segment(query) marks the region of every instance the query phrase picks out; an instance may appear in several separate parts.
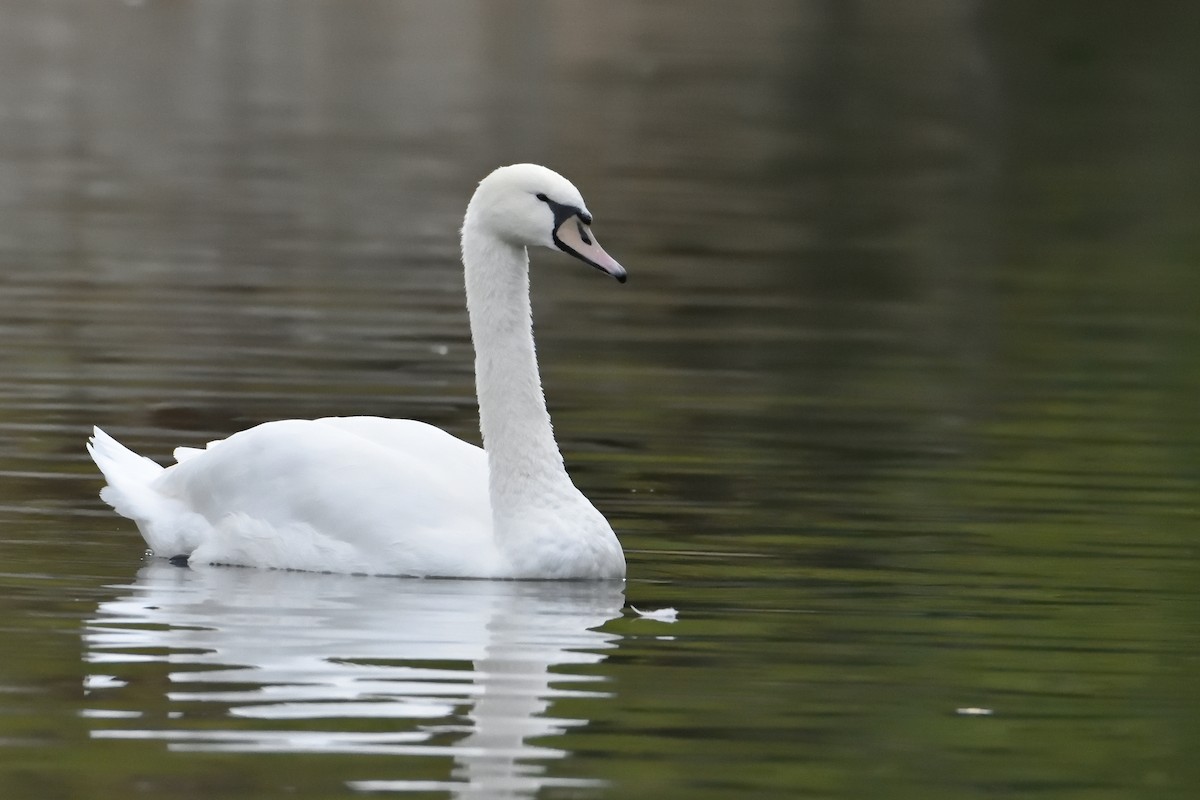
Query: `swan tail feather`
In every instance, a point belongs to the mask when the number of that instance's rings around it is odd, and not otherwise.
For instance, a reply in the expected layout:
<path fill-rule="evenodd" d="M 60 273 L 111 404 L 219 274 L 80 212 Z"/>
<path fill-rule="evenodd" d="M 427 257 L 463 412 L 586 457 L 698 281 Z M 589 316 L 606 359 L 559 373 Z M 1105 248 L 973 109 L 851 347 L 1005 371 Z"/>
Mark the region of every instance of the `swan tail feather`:
<path fill-rule="evenodd" d="M 134 521 L 150 549 L 157 555 L 168 558 L 192 552 L 198 542 L 198 535 L 207 525 L 203 519 L 177 501 L 160 493 L 154 486 L 155 481 L 166 470 L 151 459 L 136 454 L 96 426 L 87 444 L 87 450 L 108 483 L 100 492 L 100 497 L 119 514 Z"/>

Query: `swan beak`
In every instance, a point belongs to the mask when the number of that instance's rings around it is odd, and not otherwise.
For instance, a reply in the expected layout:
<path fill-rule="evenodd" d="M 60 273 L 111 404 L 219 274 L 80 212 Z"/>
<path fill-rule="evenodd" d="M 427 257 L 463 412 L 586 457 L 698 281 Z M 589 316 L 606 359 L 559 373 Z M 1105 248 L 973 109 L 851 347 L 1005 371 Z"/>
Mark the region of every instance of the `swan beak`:
<path fill-rule="evenodd" d="M 554 234 L 554 242 L 561 250 L 614 277 L 618 282 L 623 283 L 627 280 L 626 270 L 600 247 L 589 227 L 576 215 L 571 215 L 559 225 Z"/>

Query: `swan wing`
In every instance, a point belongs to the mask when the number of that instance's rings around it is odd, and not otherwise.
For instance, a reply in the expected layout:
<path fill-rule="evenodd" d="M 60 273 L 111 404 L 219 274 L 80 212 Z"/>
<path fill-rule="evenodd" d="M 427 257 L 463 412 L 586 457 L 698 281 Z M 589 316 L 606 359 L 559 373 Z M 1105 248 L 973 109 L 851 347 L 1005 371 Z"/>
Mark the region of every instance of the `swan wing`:
<path fill-rule="evenodd" d="M 194 563 L 216 563 L 320 571 L 386 574 L 491 577 L 504 574 L 504 562 L 493 542 L 485 451 L 421 422 L 359 417 L 270 422 L 210 444 L 204 450 L 190 449 L 176 466 L 153 472 L 132 454 L 129 463 L 140 470 L 138 477 L 109 476 L 110 486 L 121 484 L 123 505 L 116 510 L 136 521 L 154 552 L 167 557 L 187 552 Z"/>

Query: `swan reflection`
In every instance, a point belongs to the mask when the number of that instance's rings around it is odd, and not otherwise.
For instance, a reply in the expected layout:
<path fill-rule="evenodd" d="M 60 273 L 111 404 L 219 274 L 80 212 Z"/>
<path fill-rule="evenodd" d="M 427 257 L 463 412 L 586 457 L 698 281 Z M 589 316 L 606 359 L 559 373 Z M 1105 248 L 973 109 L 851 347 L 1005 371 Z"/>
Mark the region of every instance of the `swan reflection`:
<path fill-rule="evenodd" d="M 622 586 L 591 582 L 422 581 L 228 568 L 188 570 L 157 562 L 144 567 L 122 597 L 102 603 L 84 631 L 84 658 L 93 668 L 85 683 L 94 738 L 164 739 L 172 750 L 386 754 L 453 758 L 455 765 L 447 781 L 351 780 L 353 788 L 377 791 L 447 790 L 458 796 L 525 797 L 546 786 L 581 785 L 544 776 L 544 761 L 567 753 L 526 742 L 535 737 L 543 741 L 587 720 L 554 718 L 544 712 L 559 697 L 605 697 L 601 676 L 550 672 L 554 666 L 598 664 L 619 637 L 593 629 L 620 615 L 624 600 Z M 144 676 L 147 661 L 167 665 L 167 717 L 152 728 L 121 694 L 133 691 L 131 675 Z M 230 723 L 221 731 L 189 723 L 189 714 L 210 718 L 214 703 L 224 707 Z M 355 720 L 393 720 L 388 732 Z M 312 730 L 314 720 L 331 720 L 327 730 Z M 161 698 L 142 699 L 143 705 L 161 705 Z M 302 730 L 287 723 L 305 720 Z"/>

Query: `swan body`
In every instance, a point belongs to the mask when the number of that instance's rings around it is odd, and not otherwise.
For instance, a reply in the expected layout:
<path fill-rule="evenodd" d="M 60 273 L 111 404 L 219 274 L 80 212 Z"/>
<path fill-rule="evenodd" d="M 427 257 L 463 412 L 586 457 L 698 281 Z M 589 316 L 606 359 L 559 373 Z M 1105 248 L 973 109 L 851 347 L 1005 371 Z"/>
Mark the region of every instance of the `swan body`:
<path fill-rule="evenodd" d="M 462 229 L 462 251 L 484 448 L 476 447 L 422 422 L 371 417 L 342 417 L 268 422 L 199 448 L 177 448 L 175 465 L 166 468 L 127 449 L 97 427 L 87 449 L 107 480 L 100 496 L 120 514 L 135 521 L 152 552 L 165 558 L 186 555 L 191 564 L 222 564 L 328 572 L 501 579 L 623 579 L 625 557 L 611 526 L 570 480 L 552 432 L 535 356 L 529 296 L 527 247 L 553 246 L 624 282 L 625 270 L 601 249 L 590 232 L 591 217 L 577 189 L 559 174 L 535 164 L 502 167 L 481 181 L 468 206 Z"/>

